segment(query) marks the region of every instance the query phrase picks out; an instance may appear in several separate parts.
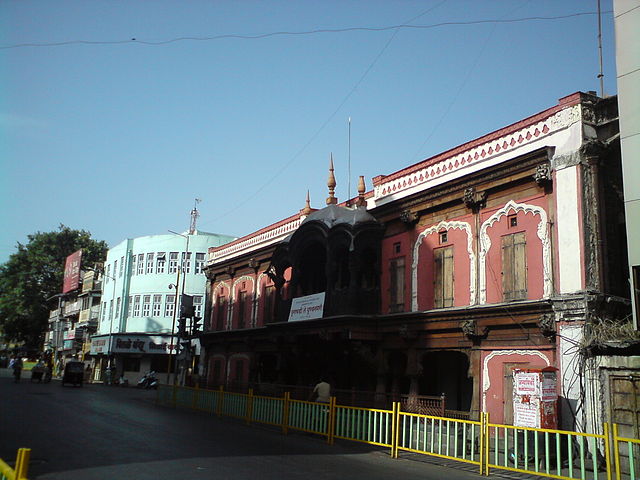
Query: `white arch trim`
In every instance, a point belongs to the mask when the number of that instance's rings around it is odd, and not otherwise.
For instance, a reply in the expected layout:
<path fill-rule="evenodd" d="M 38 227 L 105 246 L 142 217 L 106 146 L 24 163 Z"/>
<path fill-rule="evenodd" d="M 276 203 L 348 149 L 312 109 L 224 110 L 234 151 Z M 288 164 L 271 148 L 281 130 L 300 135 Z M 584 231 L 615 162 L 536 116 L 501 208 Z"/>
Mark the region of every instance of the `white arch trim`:
<path fill-rule="evenodd" d="M 490 387 L 490 381 L 488 365 L 490 360 L 495 357 L 509 355 L 532 356 L 537 356 L 544 360 L 547 366 L 551 365 L 548 357 L 540 351 L 534 350 L 500 350 L 491 352 L 483 361 L 483 376 L 482 383 L 483 381 L 482 400 L 482 411 L 486 413 L 486 399 L 487 393 Z"/>
<path fill-rule="evenodd" d="M 237 353 L 230 355 L 227 359 L 226 366 L 226 370 L 225 375 L 226 381 L 228 384 L 230 380 L 231 368 L 231 362 L 234 360 L 245 360 L 250 361 L 249 357 L 247 354 L 243 353 Z"/>
<path fill-rule="evenodd" d="M 537 236 L 541 240 L 543 250 L 542 254 L 543 258 L 543 298 L 551 297 L 552 290 L 551 255 L 550 240 L 547 216 L 546 211 L 541 207 L 535 205 L 520 203 L 510 200 L 504 207 L 496 212 L 484 222 L 480 228 L 479 276 L 480 290 L 480 304 L 486 304 L 486 290 L 487 286 L 486 269 L 486 258 L 491 246 L 491 240 L 486 230 L 492 226 L 502 217 L 507 215 L 511 212 L 520 212 L 536 214 L 540 216 L 540 220 L 537 230 Z"/>
<path fill-rule="evenodd" d="M 262 293 L 260 287 L 262 280 L 264 277 L 268 277 L 268 274 L 265 272 L 263 272 L 259 274 L 256 284 L 256 296 L 255 294 L 256 299 L 260 298 Z"/>
<path fill-rule="evenodd" d="M 412 283 L 411 287 L 412 305 L 412 311 L 418 311 L 418 276 L 419 248 L 425 237 L 433 233 L 436 233 L 442 230 L 448 230 L 457 229 L 465 231 L 467 235 L 467 249 L 469 257 L 470 267 L 470 283 L 469 287 L 470 293 L 470 305 L 476 304 L 476 289 L 475 285 L 476 271 L 476 257 L 473 248 L 473 237 L 471 231 L 471 227 L 469 223 L 460 221 L 441 221 L 441 222 L 422 231 L 419 235 L 414 245 L 412 267 Z"/>
<path fill-rule="evenodd" d="M 245 281 L 249 281 L 252 283 L 252 287 L 256 286 L 255 285 L 255 281 L 253 277 L 247 275 L 243 275 L 234 281 L 231 289 L 231 293 L 230 295 L 235 302 L 236 296 L 235 288 L 240 282 Z M 253 287 L 251 290 L 253 291 Z"/>
<path fill-rule="evenodd" d="M 214 299 L 214 302 L 218 295 L 218 292 L 220 288 L 228 288 L 231 293 L 231 288 L 227 282 L 225 281 L 220 281 L 214 286 L 213 293 L 213 301 Z"/>

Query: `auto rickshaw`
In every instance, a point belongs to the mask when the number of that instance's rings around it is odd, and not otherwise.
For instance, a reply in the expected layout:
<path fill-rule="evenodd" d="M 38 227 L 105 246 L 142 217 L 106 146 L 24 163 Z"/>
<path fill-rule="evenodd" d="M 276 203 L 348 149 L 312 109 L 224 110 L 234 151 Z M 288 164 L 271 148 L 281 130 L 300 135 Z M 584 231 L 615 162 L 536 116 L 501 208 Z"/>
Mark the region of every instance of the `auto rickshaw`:
<path fill-rule="evenodd" d="M 43 361 L 39 360 L 31 369 L 31 380 L 32 384 L 34 382 L 41 383 L 43 378 L 43 375 L 45 371 L 45 364 Z"/>
<path fill-rule="evenodd" d="M 84 363 L 79 361 L 70 361 L 65 364 L 62 380 L 62 387 L 65 383 L 82 387 L 83 383 L 84 371 Z"/>

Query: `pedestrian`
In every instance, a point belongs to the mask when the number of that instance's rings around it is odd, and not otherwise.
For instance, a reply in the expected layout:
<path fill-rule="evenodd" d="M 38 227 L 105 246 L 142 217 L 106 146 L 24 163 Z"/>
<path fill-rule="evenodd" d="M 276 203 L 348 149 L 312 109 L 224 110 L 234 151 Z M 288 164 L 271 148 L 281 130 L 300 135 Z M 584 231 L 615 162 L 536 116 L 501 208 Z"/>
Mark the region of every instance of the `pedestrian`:
<path fill-rule="evenodd" d="M 21 360 L 20 356 L 16 357 L 13 364 L 14 376 L 14 383 L 19 383 L 23 366 L 22 358 Z"/>
<path fill-rule="evenodd" d="M 321 376 L 320 381 L 314 388 L 310 396 L 310 399 L 316 396 L 315 401 L 321 403 L 329 403 L 331 392 L 331 387 L 324 376 Z"/>

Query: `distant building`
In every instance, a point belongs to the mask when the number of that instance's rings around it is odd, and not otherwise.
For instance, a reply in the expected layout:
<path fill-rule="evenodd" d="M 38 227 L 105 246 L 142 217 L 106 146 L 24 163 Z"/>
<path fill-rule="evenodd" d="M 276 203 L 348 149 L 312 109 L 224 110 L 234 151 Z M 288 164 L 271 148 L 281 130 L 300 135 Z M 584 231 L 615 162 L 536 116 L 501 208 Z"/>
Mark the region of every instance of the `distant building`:
<path fill-rule="evenodd" d="M 131 382 L 149 370 L 165 374 L 169 366 L 169 355 L 177 344 L 177 338 L 171 335 L 176 317 L 174 313 L 180 304 L 176 300 L 183 293 L 193 296 L 196 315 L 203 316 L 206 278 L 204 272 L 208 248 L 230 242 L 234 237 L 194 230 L 180 234 L 169 234 L 146 236 L 125 240 L 109 250 L 104 268 L 100 314 L 97 331 L 91 341 L 91 353 L 96 359 L 94 379 L 100 379 L 107 365 L 115 366 L 118 377 L 124 372 Z"/>
<path fill-rule="evenodd" d="M 388 175 L 373 177 L 373 191 L 359 185 L 359 197 L 338 205 L 333 193 L 335 182 L 331 174 L 326 208 L 313 211 L 309 205 L 294 215 L 221 247 L 211 247 L 206 271 L 209 281 L 210 311 L 206 331 L 199 337 L 205 353 L 200 359 L 209 385 L 238 389 L 267 384 L 309 386 L 328 374 L 335 392 L 372 392 L 371 401 L 381 402 L 400 397 L 419 403 L 420 395 L 445 396 L 449 413 L 478 419 L 479 411 L 489 412 L 494 423 L 513 423 L 514 411 L 512 371 L 517 368 L 557 368 L 557 384 L 550 391 L 559 395 L 560 426 L 596 431 L 607 416 L 601 404 L 594 404 L 589 398 L 599 398 L 598 381 L 583 383 L 594 327 L 621 324 L 630 312 L 617 105 L 616 97 L 600 98 L 594 94 L 576 93 L 563 98 L 551 108 Z"/>
<path fill-rule="evenodd" d="M 67 257 L 66 261 L 63 291 L 50 300 L 56 304 L 49 314 L 49 328 L 45 335 L 45 351 L 52 353 L 52 362 L 75 357 L 82 360 L 89 351 L 90 337 L 96 331 L 98 318 L 101 286 L 101 278 L 100 271 L 103 264 L 93 265 L 82 265 L 82 255 L 79 251 Z"/>
<path fill-rule="evenodd" d="M 640 179 L 640 89 L 640 11 L 637 0 L 613 0 L 614 12 L 616 45 L 617 82 L 620 111 L 620 130 L 627 225 L 627 233 L 629 241 L 629 258 L 630 280 L 633 293 L 634 315 L 636 328 L 640 330 Z M 640 378 L 637 386 L 640 390 Z"/>

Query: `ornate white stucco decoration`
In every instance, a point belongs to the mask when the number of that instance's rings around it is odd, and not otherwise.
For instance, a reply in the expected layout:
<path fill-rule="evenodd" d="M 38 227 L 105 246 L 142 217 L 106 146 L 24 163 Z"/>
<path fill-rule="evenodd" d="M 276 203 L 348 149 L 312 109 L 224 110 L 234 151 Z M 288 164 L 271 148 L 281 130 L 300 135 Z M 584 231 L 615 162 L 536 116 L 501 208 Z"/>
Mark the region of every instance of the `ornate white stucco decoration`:
<path fill-rule="evenodd" d="M 552 131 L 557 130 L 562 128 L 566 128 L 577 122 L 581 120 L 581 106 L 582 105 L 578 104 L 568 108 L 561 110 L 550 117 L 549 116 L 548 122 L 549 126 Z"/>
<path fill-rule="evenodd" d="M 513 355 L 528 356 L 537 356 L 544 360 L 547 366 L 549 366 L 550 362 L 547 356 L 541 352 L 536 350 L 500 350 L 498 351 L 493 351 L 485 357 L 483 364 L 483 377 L 482 381 L 483 385 L 482 403 L 483 401 L 482 411 L 486 413 L 486 396 L 490 386 L 490 381 L 488 365 L 491 359 L 497 356 Z"/>
<path fill-rule="evenodd" d="M 551 251 L 548 224 L 546 211 L 541 207 L 534 205 L 516 203 L 511 199 L 504 207 L 496 212 L 488 219 L 484 222 L 480 228 L 479 276 L 480 292 L 480 304 L 486 304 L 486 290 L 487 286 L 486 271 L 486 258 L 491 246 L 491 241 L 487 231 L 495 223 L 502 217 L 507 215 L 511 212 L 522 212 L 540 216 L 540 221 L 537 230 L 537 235 L 542 242 L 543 270 L 543 297 L 548 298 L 552 293 Z"/>
<path fill-rule="evenodd" d="M 240 283 L 244 281 L 247 281 L 251 282 L 252 287 L 251 291 L 252 290 L 253 292 L 254 280 L 251 276 L 243 275 L 234 281 L 232 287 L 230 296 L 233 302 L 234 301 L 235 303 L 236 297 L 236 289 L 235 287 Z"/>
<path fill-rule="evenodd" d="M 221 288 L 227 288 L 231 291 L 230 287 L 226 281 L 220 281 L 215 285 L 213 293 L 213 302 L 215 303 L 216 298 L 218 297 L 218 293 Z"/>
<path fill-rule="evenodd" d="M 531 123 L 520 126 L 522 122 L 510 127 L 499 130 L 472 142 L 469 148 L 449 156 L 445 154 L 434 157 L 431 162 L 421 168 L 407 169 L 405 174 L 398 173 L 392 175 L 374 188 L 374 199 L 377 201 L 398 195 L 405 191 L 426 190 L 432 186 L 441 184 L 446 179 L 459 177 L 469 171 L 481 170 L 486 165 L 509 160 L 529 149 L 544 145 L 555 146 L 561 140 L 553 135 L 570 127 L 581 120 L 581 108 L 579 104 L 564 108 L 544 118 L 537 116 Z"/>
<path fill-rule="evenodd" d="M 235 309 L 236 291 L 236 287 L 240 282 L 247 281 L 251 282 L 251 291 L 254 292 L 255 286 L 255 281 L 251 276 L 243 275 L 234 281 L 232 287 L 230 291 L 230 298 L 228 312 L 227 325 L 227 329 L 232 329 L 232 324 L 233 314 Z M 251 326 L 254 320 L 251 317 L 250 322 Z M 253 306 L 251 315 L 253 316 Z"/>
<path fill-rule="evenodd" d="M 260 273 L 257 279 L 256 286 L 256 296 L 255 294 L 256 299 L 260 298 L 262 293 L 261 289 L 259 287 L 261 284 L 263 278 L 268 276 L 266 272 L 261 272 L 263 273 Z"/>
<path fill-rule="evenodd" d="M 233 295 L 233 291 L 230 285 L 225 281 L 219 281 L 214 288 L 212 299 L 212 306 L 215 304 L 219 295 L 219 290 L 222 288 L 227 288 L 229 291 L 229 301 L 227 311 L 227 317 L 224 322 L 224 329 L 230 329 L 229 322 L 230 316 L 230 312 L 232 308 L 231 296 Z"/>
<path fill-rule="evenodd" d="M 241 240 L 231 243 L 231 245 L 217 249 L 209 254 L 209 265 L 219 261 L 242 253 L 246 253 L 279 241 L 294 231 L 300 226 L 301 218 L 296 218 L 290 221 L 275 225 L 257 233 L 251 235 Z"/>
<path fill-rule="evenodd" d="M 467 249 L 469 257 L 470 267 L 470 305 L 476 304 L 476 289 L 475 285 L 476 273 L 476 257 L 473 248 L 473 239 L 471 231 L 471 227 L 469 223 L 460 221 L 441 221 L 441 222 L 422 231 L 419 235 L 413 249 L 412 274 L 412 284 L 411 288 L 412 302 L 412 311 L 418 311 L 417 291 L 418 287 L 418 276 L 419 248 L 424 238 L 429 235 L 444 230 L 457 229 L 465 231 L 467 235 Z"/>

